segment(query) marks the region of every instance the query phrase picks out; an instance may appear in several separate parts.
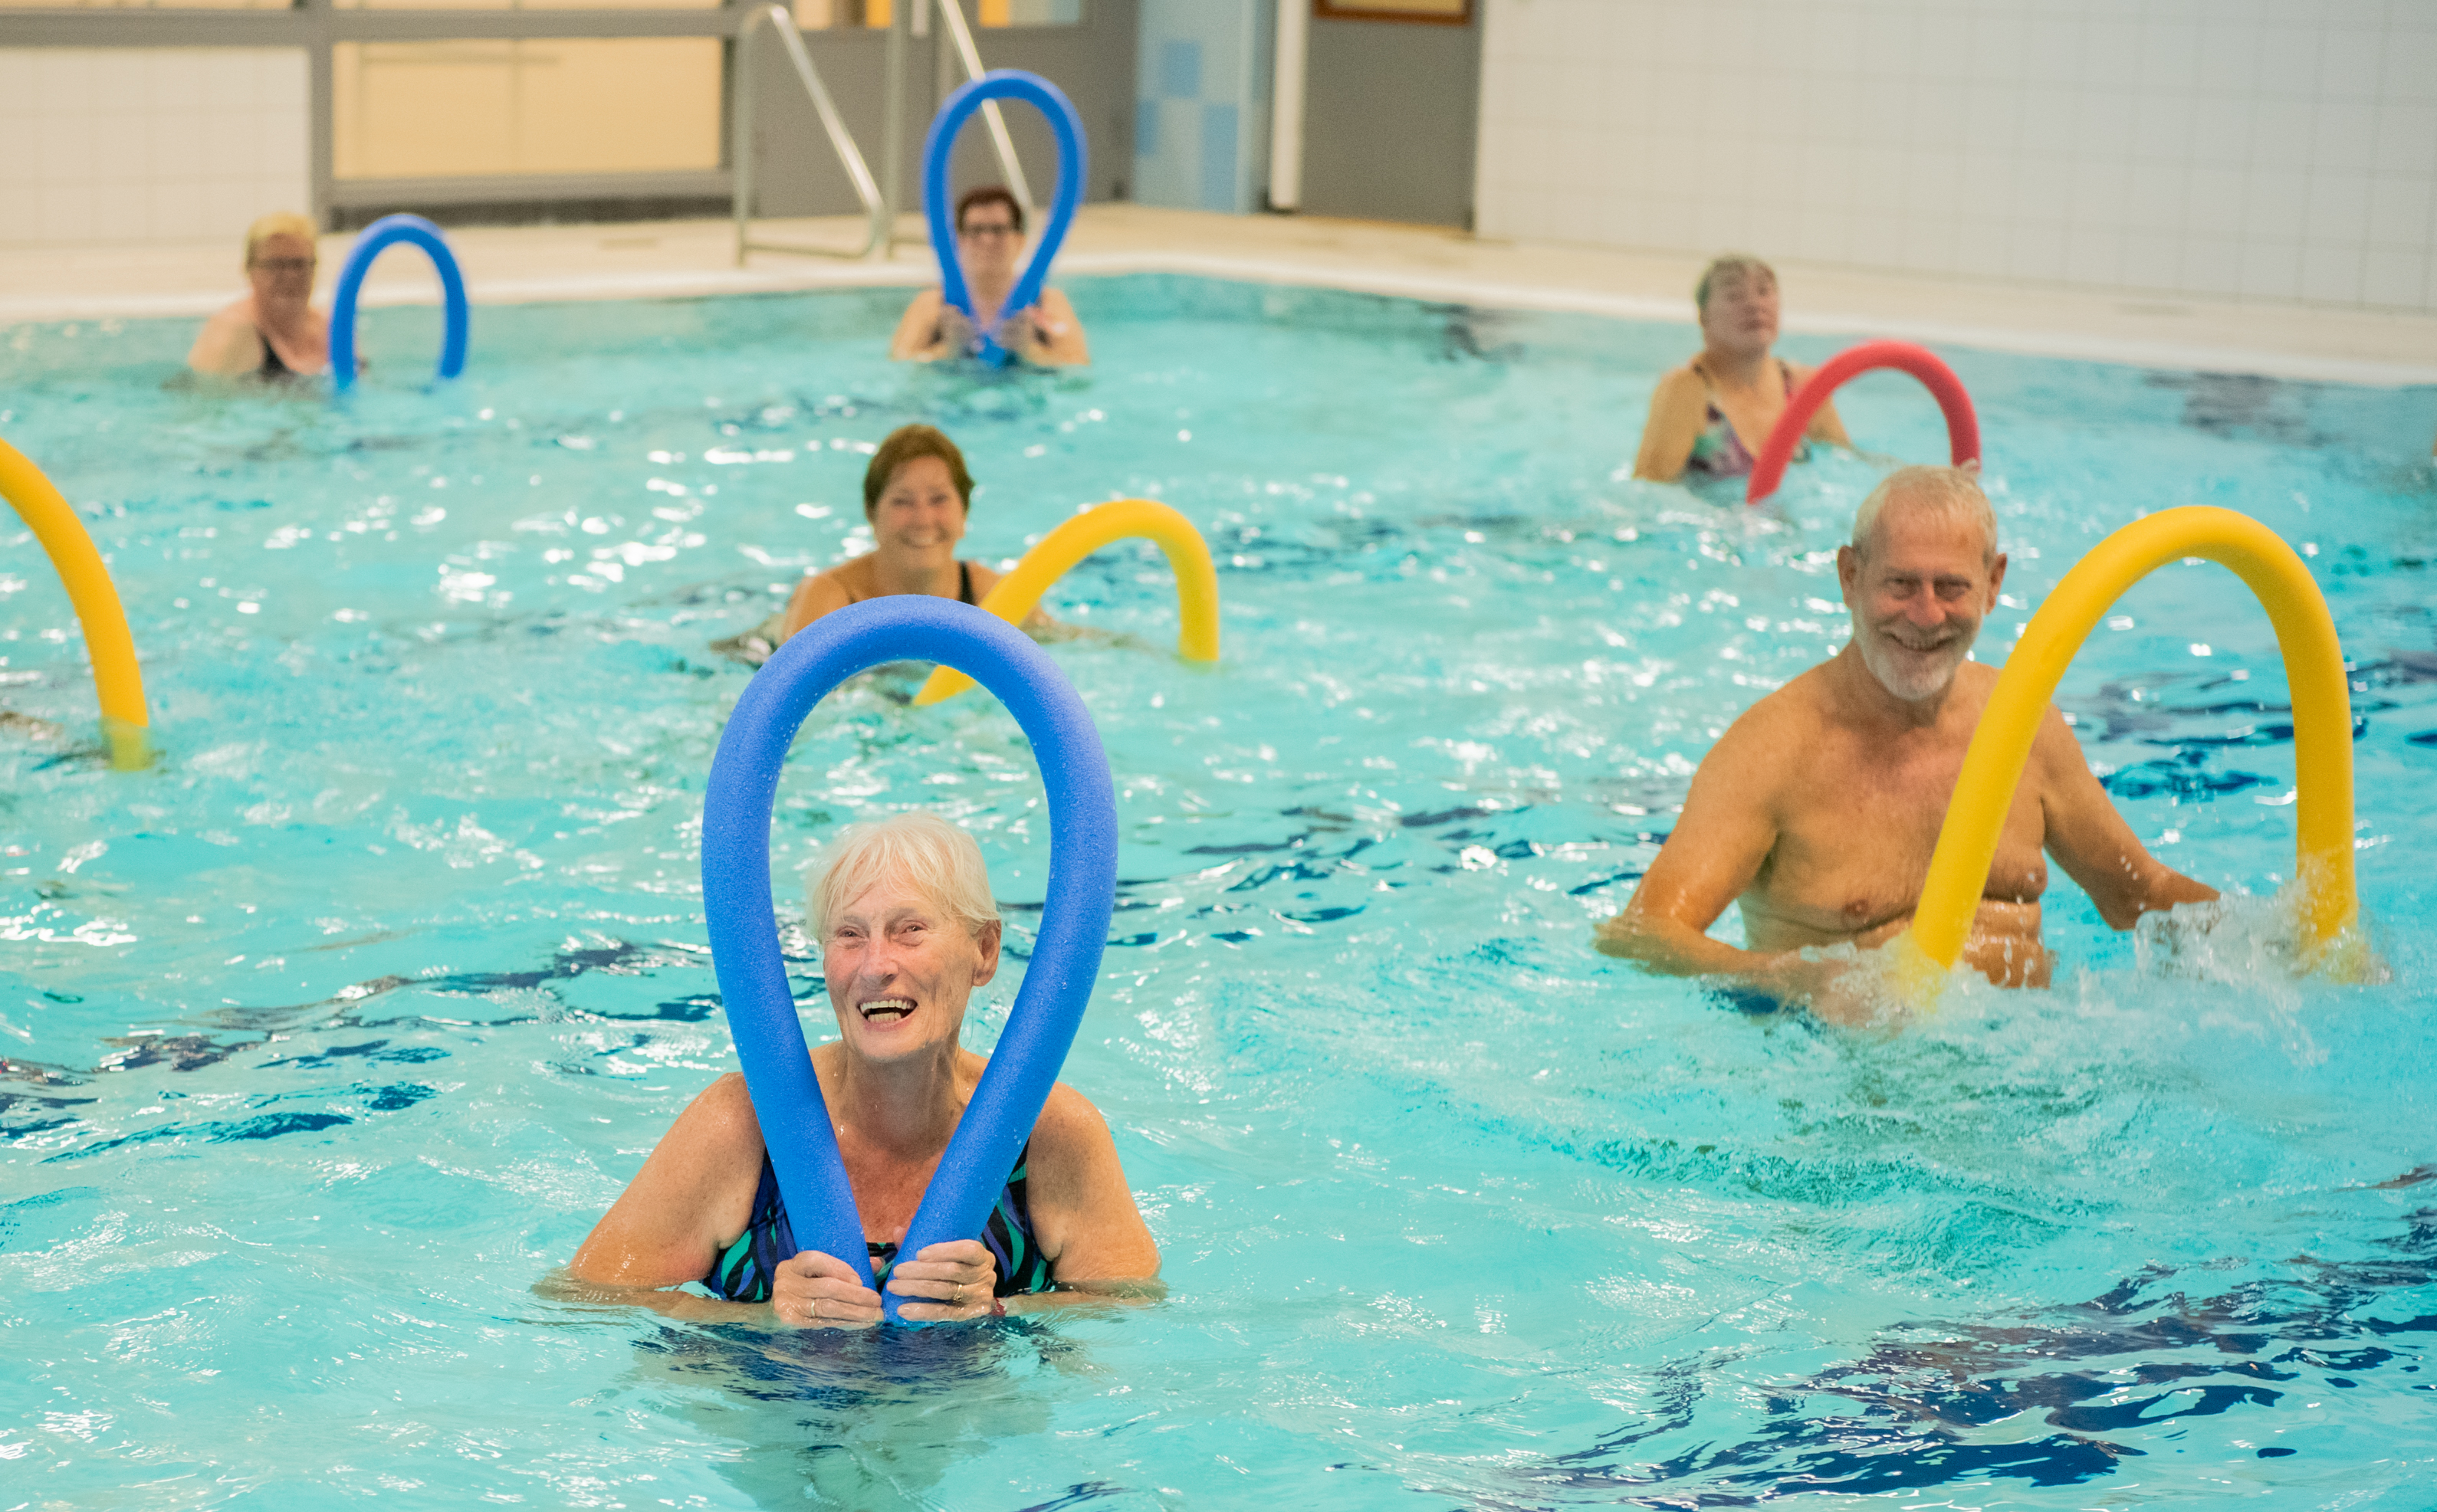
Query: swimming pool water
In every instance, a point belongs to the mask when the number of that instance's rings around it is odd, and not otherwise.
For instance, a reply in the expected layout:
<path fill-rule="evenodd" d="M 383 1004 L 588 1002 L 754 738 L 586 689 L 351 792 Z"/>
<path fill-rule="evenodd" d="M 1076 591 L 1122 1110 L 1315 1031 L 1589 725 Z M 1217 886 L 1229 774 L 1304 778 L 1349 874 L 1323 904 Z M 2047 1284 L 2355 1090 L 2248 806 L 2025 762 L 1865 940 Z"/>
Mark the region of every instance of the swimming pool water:
<path fill-rule="evenodd" d="M 1876 1034 L 1743 1016 L 1693 984 L 1643 978 L 1587 948 L 1665 833 L 1693 764 L 1737 711 L 1842 641 L 1831 554 L 1878 464 L 1841 456 L 1800 467 L 1772 508 L 1623 480 L 1652 381 L 1692 349 L 1690 330 L 1167 277 L 1078 281 L 1098 362 L 1076 374 L 913 372 L 881 360 L 896 293 L 478 309 L 467 377 L 426 392 L 433 311 L 373 312 L 374 374 L 351 402 L 203 395 L 171 384 L 190 322 L 25 326 L 0 333 L 0 432 L 47 468 L 84 514 L 127 599 L 165 756 L 150 773 L 112 773 L 92 752 L 92 684 L 63 594 L 13 522 L 0 565 L 0 701 L 75 738 L 1 732 L 0 1507 L 438 1505 L 1012 1507 L 1720 1505 L 1815 1492 L 1823 1504 L 2427 1506 L 2437 1473 L 2437 1185 L 2428 875 L 2411 858 L 2437 836 L 2437 487 L 2425 461 L 2432 395 L 1945 351 L 1977 398 L 2013 568 L 1987 659 L 2079 552 L 2137 512 L 2202 501 L 2252 512 L 2309 553 L 2356 668 L 2362 895 L 2395 982 L 2341 989 L 2269 970 L 2272 904 L 2242 904 L 2213 936 L 2112 936 L 2063 878 L 2050 894 L 2055 990 L 1957 992 L 1937 1017 Z M 1101 984 L 1064 1076 L 1107 1112 L 1174 1291 L 1157 1307 L 895 1337 L 770 1339 L 536 1296 L 690 1096 L 734 1063 L 703 943 L 695 854 L 703 776 L 745 670 L 706 647 L 765 614 L 798 573 L 861 548 L 858 481 L 871 443 L 912 419 L 946 426 L 973 461 L 973 554 L 1007 558 L 1084 502 L 1144 494 L 1191 515 L 1219 562 L 1225 661 L 1180 665 L 1166 564 L 1147 546 L 1103 552 L 1052 592 L 1052 612 L 1150 645 L 1054 647 L 1101 725 L 1120 794 L 1123 885 Z M 2194 565 L 2134 589 L 2060 697 L 2140 834 L 2181 870 L 2266 898 L 2291 868 L 2291 749 L 2271 632 L 2229 573 Z M 921 803 L 979 835 L 1022 948 L 1048 850 L 1036 774 L 1011 721 L 979 695 L 918 712 L 885 674 L 825 703 L 798 744 L 773 839 L 782 908 L 837 825 Z M 1935 405 L 1885 374 L 1839 395 L 1853 434 L 1895 457 L 1941 453 Z M 830 1034 L 815 961 L 789 930 L 809 1028 Z M 987 988 L 968 1041 L 988 1048 L 1016 984 Z"/>

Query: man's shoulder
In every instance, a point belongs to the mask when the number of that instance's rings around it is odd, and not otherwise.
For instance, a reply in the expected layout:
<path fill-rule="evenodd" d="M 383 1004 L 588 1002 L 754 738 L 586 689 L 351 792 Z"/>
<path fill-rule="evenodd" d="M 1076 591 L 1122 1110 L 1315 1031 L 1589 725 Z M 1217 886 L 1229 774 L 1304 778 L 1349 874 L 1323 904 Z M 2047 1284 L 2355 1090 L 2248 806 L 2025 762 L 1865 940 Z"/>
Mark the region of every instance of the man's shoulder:
<path fill-rule="evenodd" d="M 1820 669 L 1812 669 L 1763 696 L 1731 722 L 1702 761 L 1702 770 L 1726 775 L 1738 787 L 1768 786 L 1815 756 L 1828 717 Z"/>

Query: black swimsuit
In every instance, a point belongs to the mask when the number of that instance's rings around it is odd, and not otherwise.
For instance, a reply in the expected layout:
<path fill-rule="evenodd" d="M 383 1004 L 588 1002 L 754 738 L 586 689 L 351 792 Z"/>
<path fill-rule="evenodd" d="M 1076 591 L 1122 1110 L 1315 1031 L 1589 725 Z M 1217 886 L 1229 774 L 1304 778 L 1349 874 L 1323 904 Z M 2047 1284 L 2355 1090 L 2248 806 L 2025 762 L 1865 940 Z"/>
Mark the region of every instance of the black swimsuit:
<path fill-rule="evenodd" d="M 959 561 L 958 565 L 959 570 L 959 587 L 958 601 L 968 605 L 978 605 L 973 593 L 971 563 Z M 849 591 L 849 603 L 863 601 Z"/>
<path fill-rule="evenodd" d="M 715 1295 L 728 1300 L 755 1303 L 768 1300 L 777 1265 L 799 1252 L 767 1152 L 745 1231 L 727 1246 L 701 1283 Z M 1007 1296 L 1047 1291 L 1053 1285 L 1049 1263 L 1041 1252 L 1030 1227 L 1026 1183 L 1029 1145 L 1026 1141 L 979 1238 L 992 1255 L 998 1272 L 993 1295 Z M 866 1241 L 876 1285 L 884 1285 L 898 1255 L 897 1244 Z"/>

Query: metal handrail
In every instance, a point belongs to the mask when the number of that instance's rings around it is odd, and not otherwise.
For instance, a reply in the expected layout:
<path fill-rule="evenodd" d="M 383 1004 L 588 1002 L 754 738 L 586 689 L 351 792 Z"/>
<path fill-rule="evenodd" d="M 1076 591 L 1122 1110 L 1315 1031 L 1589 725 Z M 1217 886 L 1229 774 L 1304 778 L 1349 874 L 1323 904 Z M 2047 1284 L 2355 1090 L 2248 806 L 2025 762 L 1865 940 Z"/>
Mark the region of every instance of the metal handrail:
<path fill-rule="evenodd" d="M 759 251 L 851 258 L 885 255 L 892 230 L 887 203 L 815 67 L 800 32 L 787 9 L 772 3 L 747 11 L 737 31 L 735 102 L 730 131 L 736 158 L 732 179 L 737 266 L 745 266 L 748 252 Z M 856 250 L 792 243 L 753 242 L 747 237 L 752 200 L 755 145 L 751 130 L 754 112 L 755 43 L 763 24 L 779 36 L 869 220 L 866 241 Z"/>
<path fill-rule="evenodd" d="M 982 104 L 981 113 L 1010 190 L 1032 215 L 1037 206 L 1019 163 L 998 102 L 992 99 Z M 959 0 L 938 0 L 948 26 L 955 47 L 969 80 L 979 80 L 984 73 L 972 33 L 962 13 Z"/>

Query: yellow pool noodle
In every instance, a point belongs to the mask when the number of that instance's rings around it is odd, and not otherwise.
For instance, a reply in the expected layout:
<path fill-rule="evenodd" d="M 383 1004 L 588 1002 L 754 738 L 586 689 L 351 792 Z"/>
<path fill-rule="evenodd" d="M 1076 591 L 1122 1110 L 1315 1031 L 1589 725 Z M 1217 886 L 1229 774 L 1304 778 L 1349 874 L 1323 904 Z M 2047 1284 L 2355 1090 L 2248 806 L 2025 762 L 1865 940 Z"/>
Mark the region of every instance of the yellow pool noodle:
<path fill-rule="evenodd" d="M 2301 559 L 2281 538 L 2253 518 L 2223 508 L 2195 506 L 2166 510 L 2117 530 L 2077 563 L 2040 607 L 2007 660 L 1965 756 L 1911 926 L 1895 947 L 1914 986 L 1934 997 L 1937 982 L 1958 960 L 1983 895 L 2000 835 L 2040 722 L 2068 665 L 2100 617 L 2131 584 L 2169 561 L 2197 556 L 2227 565 L 2253 591 L 2270 616 L 2285 663 L 2292 704 L 2297 779 L 2297 878 L 2303 883 L 2305 933 L 2313 953 L 2322 956 L 2357 923 L 2351 710 L 2342 653 L 2326 602 Z"/>
<path fill-rule="evenodd" d="M 985 596 L 980 608 L 1018 626 L 1050 587 L 1087 556 L 1118 540 L 1138 537 L 1151 540 L 1162 547 L 1176 576 L 1180 615 L 1179 655 L 1190 660 L 1215 662 L 1219 656 L 1218 600 L 1215 569 L 1206 544 L 1188 519 L 1168 506 L 1148 499 L 1126 499 L 1093 507 L 1067 519 L 1046 535 Z M 939 703 L 973 686 L 972 677 L 940 666 L 913 699 L 916 706 Z"/>
<path fill-rule="evenodd" d="M 140 671 L 124 611 L 105 565 L 68 501 L 32 461 L 5 442 L 0 442 L 0 492 L 35 533 L 65 587 L 81 626 L 96 678 L 103 730 L 111 747 L 113 768 L 130 771 L 149 764 L 148 714 Z"/>

